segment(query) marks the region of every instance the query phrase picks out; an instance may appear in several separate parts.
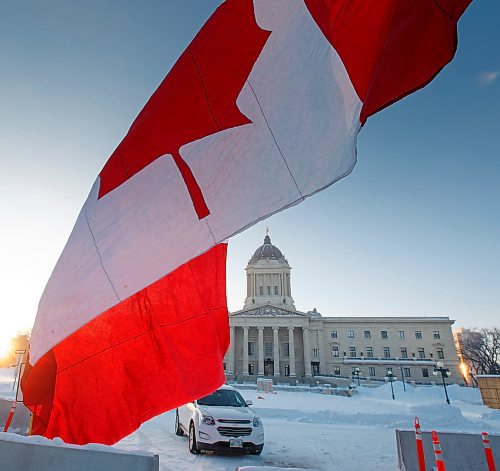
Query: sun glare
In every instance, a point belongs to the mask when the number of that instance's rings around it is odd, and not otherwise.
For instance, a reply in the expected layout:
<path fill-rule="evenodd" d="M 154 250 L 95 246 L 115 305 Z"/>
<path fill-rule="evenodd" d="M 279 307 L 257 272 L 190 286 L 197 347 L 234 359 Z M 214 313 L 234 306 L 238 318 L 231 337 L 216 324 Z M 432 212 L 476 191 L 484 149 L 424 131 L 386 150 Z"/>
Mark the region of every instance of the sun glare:
<path fill-rule="evenodd" d="M 0 359 L 5 359 L 3 358 L 7 357 L 11 350 L 11 339 L 7 337 L 0 336 Z"/>

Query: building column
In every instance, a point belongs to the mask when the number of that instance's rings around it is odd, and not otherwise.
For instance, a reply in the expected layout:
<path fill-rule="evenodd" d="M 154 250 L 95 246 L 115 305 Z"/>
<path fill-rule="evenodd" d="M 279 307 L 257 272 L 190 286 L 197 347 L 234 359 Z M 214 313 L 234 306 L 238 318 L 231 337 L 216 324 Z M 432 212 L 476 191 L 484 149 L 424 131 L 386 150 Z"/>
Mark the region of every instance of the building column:
<path fill-rule="evenodd" d="M 264 328 L 263 326 L 259 326 L 257 327 L 258 331 L 258 376 L 264 376 L 264 340 L 263 336 Z"/>
<path fill-rule="evenodd" d="M 321 329 L 317 331 L 318 339 L 319 358 L 320 362 L 319 368 L 320 372 L 320 374 L 323 374 L 327 373 L 326 368 L 326 363 L 325 344 L 323 327 L 323 325 Z"/>
<path fill-rule="evenodd" d="M 289 349 L 290 371 L 290 377 L 296 377 L 295 353 L 294 342 L 294 327 L 288 327 L 289 337 Z"/>
<path fill-rule="evenodd" d="M 274 376 L 276 377 L 280 376 L 280 369 L 279 348 L 279 327 L 273 327 L 273 350 L 274 372 Z"/>
<path fill-rule="evenodd" d="M 227 360 L 227 374 L 230 375 L 234 375 L 235 371 L 235 327 L 231 326 L 233 327 L 230 327 L 230 342 Z"/>
<path fill-rule="evenodd" d="M 243 369 L 242 374 L 244 375 L 248 375 L 248 335 L 249 327 L 245 326 L 243 328 Z"/>
<path fill-rule="evenodd" d="M 304 359 L 305 373 L 305 377 L 312 377 L 311 360 L 310 341 L 309 328 L 304 326 L 302 330 L 303 334 Z"/>

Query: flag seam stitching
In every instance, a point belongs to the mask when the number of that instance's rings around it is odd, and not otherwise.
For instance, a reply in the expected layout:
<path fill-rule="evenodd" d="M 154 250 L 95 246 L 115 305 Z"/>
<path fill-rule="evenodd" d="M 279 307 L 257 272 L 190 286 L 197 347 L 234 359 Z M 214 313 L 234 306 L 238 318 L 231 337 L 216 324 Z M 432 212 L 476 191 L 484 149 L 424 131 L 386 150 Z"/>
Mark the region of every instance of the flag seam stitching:
<path fill-rule="evenodd" d="M 292 172 L 291 171 L 287 161 L 280 147 L 270 126 L 266 116 L 264 113 L 260 103 L 256 94 L 250 82 L 247 80 L 246 82 L 251 90 L 253 95 L 254 96 L 261 113 L 265 121 L 267 127 L 276 146 L 282 158 L 291 177 L 297 189 L 297 190 L 301 197 L 301 199 L 304 199 L 304 195 L 302 193 Z"/>
<path fill-rule="evenodd" d="M 220 132 L 221 128 L 221 127 L 215 117 L 212 108 L 209 97 L 208 96 L 208 92 L 204 82 L 203 77 L 194 56 L 191 51 L 190 47 L 188 47 L 187 50 L 188 51 L 197 71 L 204 93 L 207 104 L 209 110 L 213 120 Z"/>
<path fill-rule="evenodd" d="M 100 252 L 93 232 L 89 221 L 87 210 L 87 206 L 85 203 L 84 207 L 84 211 L 87 224 L 90 233 L 98 256 L 101 267 L 106 276 L 115 295 L 119 302 L 121 302 L 122 301 L 116 290 L 114 285 L 109 275 L 104 266 Z"/>

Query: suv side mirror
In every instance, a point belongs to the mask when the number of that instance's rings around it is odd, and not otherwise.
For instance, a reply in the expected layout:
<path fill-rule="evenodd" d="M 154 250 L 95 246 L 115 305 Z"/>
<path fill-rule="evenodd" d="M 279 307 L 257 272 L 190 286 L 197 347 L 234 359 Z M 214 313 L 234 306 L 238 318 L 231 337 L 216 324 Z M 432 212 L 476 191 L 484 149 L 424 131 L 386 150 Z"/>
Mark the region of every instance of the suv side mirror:
<path fill-rule="evenodd" d="M 253 405 L 253 401 L 249 400 L 246 400 L 246 404 L 249 406 Z"/>

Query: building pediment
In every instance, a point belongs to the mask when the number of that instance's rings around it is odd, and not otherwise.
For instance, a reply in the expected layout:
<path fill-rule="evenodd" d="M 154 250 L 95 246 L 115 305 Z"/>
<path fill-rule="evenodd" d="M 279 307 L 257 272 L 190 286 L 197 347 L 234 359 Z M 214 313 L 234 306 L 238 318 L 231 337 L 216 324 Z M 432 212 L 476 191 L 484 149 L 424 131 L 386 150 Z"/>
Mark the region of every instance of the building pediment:
<path fill-rule="evenodd" d="M 278 307 L 271 305 L 264 305 L 260 306 L 241 310 L 230 314 L 231 317 L 300 317 L 300 318 L 308 316 L 304 313 L 302 313 L 294 310 L 290 310 L 282 307 Z"/>

